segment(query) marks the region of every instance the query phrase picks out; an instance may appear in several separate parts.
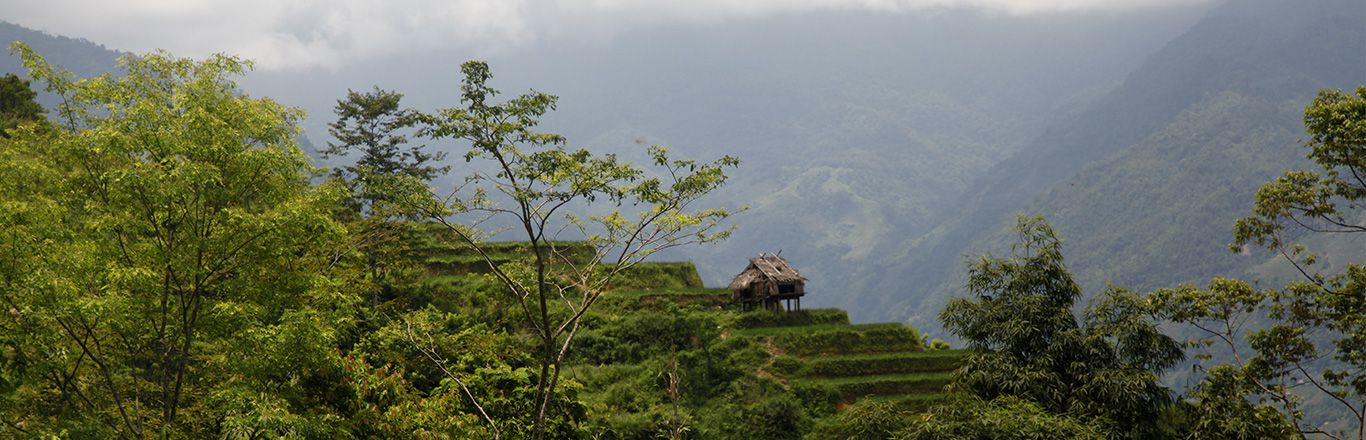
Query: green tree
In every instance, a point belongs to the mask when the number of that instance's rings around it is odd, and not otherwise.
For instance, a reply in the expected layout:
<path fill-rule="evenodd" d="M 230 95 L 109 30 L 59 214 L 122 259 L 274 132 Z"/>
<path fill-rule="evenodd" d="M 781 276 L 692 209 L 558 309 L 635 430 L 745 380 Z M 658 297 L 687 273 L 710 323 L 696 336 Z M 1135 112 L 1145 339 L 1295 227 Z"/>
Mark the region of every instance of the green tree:
<path fill-rule="evenodd" d="M 1334 273 L 1319 272 L 1318 256 L 1296 240 L 1314 236 L 1346 237 L 1366 232 L 1366 218 L 1360 213 L 1366 198 L 1366 85 L 1351 93 L 1323 89 L 1305 110 L 1308 156 L 1321 168 L 1317 171 L 1293 170 L 1266 184 L 1258 191 L 1251 215 L 1235 222 L 1233 250 L 1256 244 L 1277 253 L 1295 268 L 1302 279 L 1279 289 L 1258 290 L 1240 280 L 1216 279 L 1203 289 L 1188 285 L 1157 291 L 1153 298 L 1172 321 L 1189 324 L 1202 334 L 1195 345 L 1221 347 L 1234 363 L 1211 369 L 1202 387 L 1255 400 L 1259 405 L 1236 403 L 1215 408 L 1212 419 L 1233 411 L 1256 414 L 1259 418 L 1274 419 L 1265 409 L 1276 408 L 1282 423 L 1289 423 L 1301 438 L 1310 433 L 1335 438 L 1366 437 L 1366 315 L 1366 268 L 1355 254 L 1330 255 L 1336 262 Z M 1319 422 L 1310 422 L 1305 405 L 1306 396 L 1320 398 L 1350 417 L 1351 425 L 1344 429 L 1323 429 Z M 1243 323 L 1267 316 L 1270 325 L 1244 332 Z M 1204 393 L 1218 405 L 1218 393 Z"/>
<path fill-rule="evenodd" d="M 1065 415 L 1056 414 L 1046 410 L 1037 403 L 1014 396 L 1004 396 L 988 401 L 968 396 L 959 396 L 944 404 L 938 405 L 926 413 L 910 418 L 909 427 L 890 437 L 897 440 L 1032 440 L 1055 439 L 1095 440 L 1113 438 L 1092 423 Z"/>
<path fill-rule="evenodd" d="M 348 156 L 359 151 L 360 155 L 353 164 L 336 168 L 332 173 L 352 186 L 357 204 L 356 209 L 369 208 L 377 197 L 383 197 L 382 193 L 368 190 L 365 182 L 370 174 L 385 176 L 410 176 L 427 182 L 449 170 L 448 166 L 435 165 L 445 158 L 445 152 L 429 153 L 423 150 L 425 146 L 407 147 L 410 137 L 421 120 L 421 114 L 413 109 L 401 107 L 402 94 L 375 87 L 373 91 L 364 93 L 349 90 L 345 99 L 338 100 L 334 110 L 338 120 L 329 124 L 329 132 L 336 140 L 320 153 L 324 156 Z"/>
<path fill-rule="evenodd" d="M 596 155 L 586 150 L 567 150 L 563 136 L 535 131 L 540 117 L 555 108 L 556 97 L 533 91 L 498 104 L 492 101 L 499 92 L 487 85 L 491 75 L 486 63 L 474 61 L 463 64 L 462 105 L 428 117 L 425 134 L 436 139 L 450 138 L 469 143 L 466 161 L 481 160 L 476 171 L 466 177 L 465 184 L 447 196 L 437 196 L 423 180 L 410 177 L 398 181 L 407 206 L 443 226 L 482 256 L 505 289 L 505 298 L 535 342 L 534 358 L 538 364 L 532 437 L 545 438 L 547 421 L 564 408 L 551 408 L 561 381 L 561 367 L 585 314 L 610 287 L 615 277 L 656 252 L 679 246 L 712 242 L 727 237 L 730 231 L 718 225 L 732 213 L 724 209 L 702 209 L 692 206 L 725 182 L 724 168 L 738 166 L 738 161 L 728 156 L 710 163 L 671 159 L 666 148 L 653 146 L 649 152 L 659 172 L 654 176 L 611 155 Z M 484 243 L 490 235 L 477 230 L 486 221 L 500 222 L 529 245 L 528 259 L 510 262 L 494 257 Z M 583 255 L 583 245 L 565 246 L 564 238 L 587 242 L 588 255 Z"/>
<path fill-rule="evenodd" d="M 29 82 L 13 74 L 8 74 L 0 78 L 0 137 L 9 138 L 8 131 L 15 128 L 22 122 L 43 120 L 44 111 L 42 107 L 36 100 L 36 93 L 29 87 Z"/>
<path fill-rule="evenodd" d="M 392 217 L 397 213 L 375 211 L 376 199 L 386 197 L 382 191 L 376 191 L 368 183 L 378 176 L 382 179 L 404 176 L 429 181 L 448 171 L 450 167 L 436 165 L 446 157 L 444 152 L 431 153 L 424 151 L 425 145 L 410 146 L 409 142 L 422 118 L 419 112 L 402 106 L 402 94 L 375 87 L 370 93 L 349 90 L 346 97 L 337 101 L 334 111 L 338 119 L 329 124 L 329 133 L 336 139 L 320 152 L 325 157 L 349 157 L 357 153 L 353 163 L 332 169 L 332 176 L 350 189 L 351 196 L 346 199 L 346 210 L 341 213 L 354 231 L 355 245 L 367 274 L 372 309 L 382 301 L 394 298 L 412 289 L 418 270 L 411 257 L 413 241 L 422 233 L 416 225 Z"/>
<path fill-rule="evenodd" d="M 1232 366 L 1216 366 L 1206 371 L 1203 380 L 1190 390 L 1186 416 L 1189 429 L 1188 439 L 1284 439 L 1296 437 L 1296 429 L 1276 408 L 1248 400 L 1247 396 L 1256 392 L 1256 382 L 1248 380 L 1240 369 Z"/>
<path fill-rule="evenodd" d="M 315 171 L 294 143 L 300 112 L 269 100 L 246 98 L 230 79 L 250 66 L 235 58 L 217 55 L 199 62 L 159 53 L 121 58 L 124 75 L 80 79 L 50 66 L 26 45 L 14 45 L 32 76 L 62 97 L 63 127 L 53 130 L 22 129 L 0 143 L 0 283 L 0 297 L 9 312 L 0 314 L 3 389 L 0 416 L 11 437 L 68 436 L 81 438 L 328 437 L 340 435 L 338 410 L 326 403 L 343 376 L 342 361 L 333 341 L 349 323 L 356 296 L 344 278 L 333 277 L 333 257 L 346 232 L 330 213 L 345 192 L 334 186 L 313 186 L 309 182 Z"/>
<path fill-rule="evenodd" d="M 1082 293 L 1063 263 L 1061 243 L 1050 226 L 1040 217 L 1021 216 L 1016 227 L 1021 237 L 1010 258 L 983 257 L 969 266 L 967 287 L 975 298 L 954 298 L 940 315 L 946 329 L 962 338 L 975 351 L 955 374 L 951 388 L 987 402 L 1003 397 L 1016 397 L 1054 414 L 1097 423 L 1103 431 L 1119 437 L 1148 438 L 1162 434 L 1160 420 L 1173 401 L 1171 392 L 1158 384 L 1159 371 L 1171 367 L 1183 357 L 1180 345 L 1160 332 L 1137 295 L 1112 286 L 1087 308 L 1080 324 L 1071 309 Z"/>
<path fill-rule="evenodd" d="M 416 437 L 486 439 L 495 437 L 530 438 L 534 423 L 536 364 L 521 342 L 465 314 L 445 313 L 430 306 L 407 313 L 366 334 L 348 355 L 357 389 L 356 412 L 348 416 L 349 431 L 359 438 L 391 438 Z M 566 409 L 567 414 L 553 419 L 546 429 L 550 438 L 572 438 L 577 436 L 586 409 L 577 402 L 578 387 L 557 394 L 556 407 Z"/>

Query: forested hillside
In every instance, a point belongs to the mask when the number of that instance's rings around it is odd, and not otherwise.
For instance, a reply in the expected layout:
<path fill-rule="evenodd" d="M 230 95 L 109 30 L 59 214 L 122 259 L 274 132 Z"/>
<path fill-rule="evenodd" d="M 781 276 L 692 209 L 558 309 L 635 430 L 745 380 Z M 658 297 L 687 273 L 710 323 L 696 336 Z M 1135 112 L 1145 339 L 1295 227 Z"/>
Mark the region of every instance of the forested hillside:
<path fill-rule="evenodd" d="M 963 286 L 962 257 L 999 248 L 1016 211 L 1047 214 L 1076 255 L 1073 266 L 1091 295 L 1108 281 L 1137 288 L 1149 288 L 1202 279 L 1217 274 L 1237 274 L 1265 261 L 1264 256 L 1240 257 L 1228 251 L 1231 221 L 1247 213 L 1246 201 L 1261 183 L 1299 161 L 1300 111 L 1320 87 L 1348 88 L 1366 76 L 1366 65 L 1359 54 L 1366 53 L 1366 11 L 1355 1 L 1288 2 L 1260 1 L 1228 2 L 1148 59 L 1119 86 L 1078 114 L 1050 125 L 1044 133 L 984 175 L 959 201 L 959 211 L 925 234 L 903 242 L 905 251 L 876 270 L 879 275 L 851 290 L 862 295 L 845 305 L 881 318 L 900 318 L 933 329 L 938 309 Z"/>

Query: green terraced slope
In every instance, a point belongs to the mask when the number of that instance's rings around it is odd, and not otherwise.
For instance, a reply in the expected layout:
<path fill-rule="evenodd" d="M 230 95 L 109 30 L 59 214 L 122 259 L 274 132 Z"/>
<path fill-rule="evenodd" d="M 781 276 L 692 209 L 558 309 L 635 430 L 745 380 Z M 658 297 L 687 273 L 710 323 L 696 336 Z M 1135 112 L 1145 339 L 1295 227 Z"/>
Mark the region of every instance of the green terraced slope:
<path fill-rule="evenodd" d="M 628 431 L 658 423 L 660 401 L 638 401 L 640 391 L 659 388 L 659 377 L 670 352 L 739 343 L 738 354 L 749 375 L 772 383 L 801 400 L 809 408 L 822 408 L 811 413 L 814 418 L 829 417 L 863 398 L 891 402 L 909 410 L 919 411 L 945 399 L 944 388 L 968 352 L 961 350 L 926 351 L 923 335 L 913 327 L 895 323 L 852 324 L 843 309 L 812 309 L 788 312 L 744 311 L 731 307 L 731 294 L 726 288 L 705 288 L 692 262 L 650 262 L 637 265 L 618 279 L 585 318 L 583 330 L 574 343 L 579 355 L 568 365 L 570 378 L 585 385 L 582 396 L 594 412 L 609 418 L 609 425 Z M 467 247 L 437 238 L 418 251 L 427 268 L 427 284 L 445 292 L 498 288 L 481 256 Z M 524 243 L 493 243 L 488 250 L 495 261 L 506 262 L 531 255 Z M 576 249 L 576 243 L 556 243 L 563 249 Z M 576 254 L 589 255 L 591 250 L 580 247 Z"/>
<path fill-rule="evenodd" d="M 761 369 L 809 399 L 824 400 L 841 408 L 862 398 L 874 398 L 898 402 L 917 409 L 943 398 L 943 388 L 968 352 L 961 350 L 925 351 L 921 334 L 913 328 L 894 323 L 853 325 L 846 323 L 827 323 L 823 321 L 807 325 L 787 325 L 736 329 L 731 332 L 734 337 L 754 338 L 762 342 L 774 356 L 773 362 Z M 812 316 L 827 316 L 829 311 L 807 311 Z"/>

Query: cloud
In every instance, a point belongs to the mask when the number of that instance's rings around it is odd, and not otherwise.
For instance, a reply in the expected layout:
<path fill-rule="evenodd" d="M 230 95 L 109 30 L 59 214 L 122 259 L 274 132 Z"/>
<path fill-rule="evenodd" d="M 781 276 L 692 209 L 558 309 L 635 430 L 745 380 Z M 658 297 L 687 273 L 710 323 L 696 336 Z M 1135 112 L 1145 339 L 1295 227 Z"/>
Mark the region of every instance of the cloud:
<path fill-rule="evenodd" d="M 1211 0 L 696 0 L 676 1 L 654 0 L 250 0 L 137 0 L 118 2 L 87 0 L 0 0 L 0 19 L 62 35 L 84 38 L 121 50 L 140 52 L 161 48 L 183 55 L 203 56 L 216 51 L 239 54 L 255 60 L 262 70 L 334 68 L 382 55 L 442 48 L 493 51 L 550 39 L 589 35 L 601 37 L 647 26 L 674 23 L 699 23 L 760 17 L 784 13 L 814 13 L 842 10 L 864 10 L 888 13 L 903 13 L 948 8 L 969 8 L 1014 15 L 1087 12 L 1113 12 L 1204 3 Z"/>

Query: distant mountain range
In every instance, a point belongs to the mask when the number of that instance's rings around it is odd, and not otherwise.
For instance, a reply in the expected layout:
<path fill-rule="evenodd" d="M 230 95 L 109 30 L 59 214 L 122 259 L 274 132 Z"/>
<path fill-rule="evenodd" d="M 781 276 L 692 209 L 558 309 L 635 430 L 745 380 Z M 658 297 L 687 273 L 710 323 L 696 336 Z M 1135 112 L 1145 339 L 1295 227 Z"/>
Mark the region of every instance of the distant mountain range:
<path fill-rule="evenodd" d="M 965 256 L 997 251 L 1012 242 L 1006 229 L 1016 212 L 1045 214 L 1061 234 L 1070 266 L 1092 295 L 1109 282 L 1144 290 L 1222 275 L 1260 277 L 1265 254 L 1238 255 L 1227 250 L 1233 221 L 1249 212 L 1257 187 L 1287 169 L 1305 166 L 1301 121 L 1303 108 L 1320 88 L 1348 88 L 1366 82 L 1366 7 L 1356 0 L 1319 0 L 1311 1 L 1245 0 L 1223 4 L 1148 59 L 1119 86 L 1074 115 L 1049 125 L 1044 132 L 979 178 L 961 198 L 957 214 L 943 220 L 928 233 L 907 241 L 904 252 L 891 257 L 853 290 L 864 294 L 845 305 L 879 319 L 904 318 L 924 328 L 937 328 L 937 314 L 949 297 L 961 292 Z"/>
<path fill-rule="evenodd" d="M 0 45 L 4 46 L 4 53 L 8 56 L 0 56 L 0 74 L 25 72 L 21 59 L 9 53 L 9 45 L 15 41 L 22 41 L 47 57 L 49 61 L 81 76 L 92 76 L 107 72 L 113 68 L 120 53 L 88 40 L 54 35 L 29 29 L 4 21 L 3 13 L 0 13 Z M 52 110 L 58 101 L 51 94 L 40 94 L 39 101 L 47 109 Z M 41 86 L 34 86 L 41 92 Z"/>

